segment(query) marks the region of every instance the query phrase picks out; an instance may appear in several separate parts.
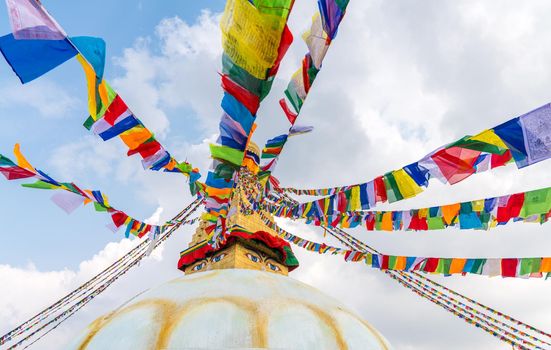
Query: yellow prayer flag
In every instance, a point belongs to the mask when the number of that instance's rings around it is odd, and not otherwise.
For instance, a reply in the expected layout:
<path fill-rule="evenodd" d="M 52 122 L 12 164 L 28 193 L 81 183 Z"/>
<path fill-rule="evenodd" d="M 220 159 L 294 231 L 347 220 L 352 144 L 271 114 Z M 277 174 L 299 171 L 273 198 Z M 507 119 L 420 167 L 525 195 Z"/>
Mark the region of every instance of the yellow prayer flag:
<path fill-rule="evenodd" d="M 220 22 L 220 26 L 222 33 L 222 44 L 224 49 L 224 53 L 238 66 L 242 68 L 257 78 L 261 79 L 265 79 L 268 71 L 276 61 L 282 32 L 286 22 L 287 15 L 280 16 L 268 13 L 263 13 L 247 0 L 228 0 Z"/>
<path fill-rule="evenodd" d="M 491 129 L 489 129 L 469 138 L 472 140 L 474 140 L 483 142 L 496 146 L 505 150 L 509 149 L 508 148 L 507 146 L 498 135 L 496 135 L 494 131 Z"/>
<path fill-rule="evenodd" d="M 429 209 L 430 208 L 422 208 L 418 210 L 418 217 L 420 218 L 424 218 L 428 217 Z"/>
<path fill-rule="evenodd" d="M 484 207 L 485 200 L 476 200 L 471 202 L 473 211 L 479 212 L 483 211 Z"/>
<path fill-rule="evenodd" d="M 372 265 L 372 261 L 373 255 L 369 253 L 365 254 L 365 263 L 368 265 Z"/>
<path fill-rule="evenodd" d="M 324 200 L 324 215 L 327 215 L 329 207 L 331 202 L 331 198 L 330 197 L 326 197 Z M 327 216 L 325 219 L 327 223 Z"/>
<path fill-rule="evenodd" d="M 415 196 L 423 191 L 420 186 L 418 186 L 416 182 L 406 173 L 404 169 L 400 169 L 393 172 L 393 175 L 397 184 L 399 190 L 401 194 L 404 198 L 410 198 Z"/>
<path fill-rule="evenodd" d="M 351 188 L 350 206 L 350 210 L 353 211 L 361 210 L 360 191 L 360 190 L 359 186 L 355 186 Z"/>
<path fill-rule="evenodd" d="M 93 68 L 80 53 L 76 57 L 81 65 L 84 71 L 87 82 L 88 92 L 88 106 L 90 115 L 93 120 L 97 120 L 97 111 L 96 88 L 96 78 L 97 80 L 96 74 Z"/>

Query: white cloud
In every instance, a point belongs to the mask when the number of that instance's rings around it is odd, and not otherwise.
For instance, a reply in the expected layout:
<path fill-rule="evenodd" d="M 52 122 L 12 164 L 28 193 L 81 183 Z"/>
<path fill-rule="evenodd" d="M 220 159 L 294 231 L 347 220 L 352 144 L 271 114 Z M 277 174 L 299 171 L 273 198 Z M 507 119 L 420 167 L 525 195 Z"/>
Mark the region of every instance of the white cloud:
<path fill-rule="evenodd" d="M 54 82 L 44 78 L 44 80 L 39 80 L 27 85 L 21 86 L 10 85 L 0 88 L 0 107 L 7 107 L 9 106 L 30 107 L 38 111 L 41 116 L 51 119 L 60 119 L 69 116 L 71 112 L 75 111 L 81 101 L 73 96 L 65 89 Z"/>

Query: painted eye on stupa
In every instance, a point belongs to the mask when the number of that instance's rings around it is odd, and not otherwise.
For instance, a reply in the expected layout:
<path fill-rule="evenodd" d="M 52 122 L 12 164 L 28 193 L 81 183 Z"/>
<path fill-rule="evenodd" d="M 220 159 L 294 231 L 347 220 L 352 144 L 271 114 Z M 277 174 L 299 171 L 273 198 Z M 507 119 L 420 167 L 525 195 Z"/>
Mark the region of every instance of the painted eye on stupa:
<path fill-rule="evenodd" d="M 281 271 L 280 270 L 280 268 L 278 266 L 271 263 L 267 263 L 267 267 L 271 270 L 275 272 Z"/>
<path fill-rule="evenodd" d="M 257 256 L 250 253 L 247 253 L 246 256 L 252 261 L 256 263 L 260 262 L 260 258 Z"/>
<path fill-rule="evenodd" d="M 203 269 L 206 265 L 206 262 L 203 262 L 197 265 L 192 268 L 192 271 L 199 271 Z"/>
<path fill-rule="evenodd" d="M 223 253 L 218 255 L 213 258 L 212 257 L 212 262 L 215 263 L 216 263 L 222 260 L 226 255 L 227 254 Z"/>

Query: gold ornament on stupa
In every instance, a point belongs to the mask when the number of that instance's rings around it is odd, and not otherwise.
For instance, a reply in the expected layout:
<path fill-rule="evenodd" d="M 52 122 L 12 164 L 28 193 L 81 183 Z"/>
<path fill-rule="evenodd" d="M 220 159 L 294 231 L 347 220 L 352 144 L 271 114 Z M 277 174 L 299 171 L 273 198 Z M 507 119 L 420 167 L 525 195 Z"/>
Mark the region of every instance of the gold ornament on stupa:
<path fill-rule="evenodd" d="M 245 269 L 266 271 L 279 274 L 286 275 L 298 265 L 288 244 L 280 238 L 276 231 L 267 225 L 261 216 L 273 221 L 272 215 L 264 211 L 257 212 L 249 209 L 251 205 L 251 198 L 258 198 L 262 189 L 256 176 L 258 165 L 251 161 L 240 170 L 236 188 L 230 203 L 230 208 L 227 220 L 227 229 L 232 233 L 227 243 L 215 249 L 208 244 L 209 235 L 206 231 L 207 223 L 202 221 L 193 236 L 188 248 L 182 252 L 179 267 L 186 274 L 191 274 L 208 270 L 225 269 Z M 246 150 L 258 157 L 261 153 L 255 142 L 250 142 Z"/>

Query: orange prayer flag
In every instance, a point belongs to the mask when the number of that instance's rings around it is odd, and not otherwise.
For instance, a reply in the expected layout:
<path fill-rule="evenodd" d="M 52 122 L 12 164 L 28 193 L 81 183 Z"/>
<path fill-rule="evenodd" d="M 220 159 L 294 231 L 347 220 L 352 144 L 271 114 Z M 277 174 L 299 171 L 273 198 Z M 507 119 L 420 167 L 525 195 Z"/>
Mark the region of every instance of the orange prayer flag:
<path fill-rule="evenodd" d="M 466 262 L 466 259 L 457 258 L 453 258 L 450 267 L 449 274 L 455 274 L 462 273 Z"/>
<path fill-rule="evenodd" d="M 35 169 L 32 166 L 26 159 L 22 154 L 20 151 L 20 144 L 16 143 L 14 147 L 14 154 L 16 158 L 17 163 L 19 167 L 24 168 L 32 172 L 32 173 L 36 173 Z"/>
<path fill-rule="evenodd" d="M 150 131 L 142 126 L 136 126 L 126 131 L 120 135 L 121 140 L 131 149 L 136 149 L 140 145 L 152 137 L 152 135 Z"/>
<path fill-rule="evenodd" d="M 166 168 L 168 170 L 173 170 L 177 165 L 177 163 L 175 159 L 171 158 L 171 159 L 168 164 L 163 168 Z"/>
<path fill-rule="evenodd" d="M 442 215 L 444 219 L 446 224 L 449 225 L 451 224 L 453 219 L 457 216 L 461 207 L 460 203 L 455 203 L 457 204 L 453 204 L 442 206 Z"/>
<path fill-rule="evenodd" d="M 551 258 L 543 258 L 541 263 L 539 272 L 544 272 L 548 273 L 551 272 Z"/>
<path fill-rule="evenodd" d="M 105 80 L 102 80 L 98 87 L 98 90 L 101 101 L 104 106 L 108 106 L 110 104 L 109 97 L 107 89 Z"/>
<path fill-rule="evenodd" d="M 407 265 L 407 258 L 404 256 L 397 256 L 396 259 L 395 270 L 399 270 L 401 271 L 405 270 L 405 269 Z"/>
<path fill-rule="evenodd" d="M 381 225 L 381 229 L 385 231 L 393 231 L 392 212 L 385 212 L 382 217 Z"/>

